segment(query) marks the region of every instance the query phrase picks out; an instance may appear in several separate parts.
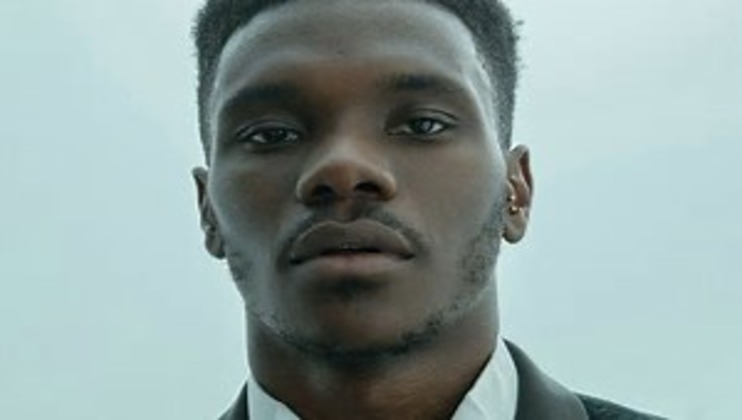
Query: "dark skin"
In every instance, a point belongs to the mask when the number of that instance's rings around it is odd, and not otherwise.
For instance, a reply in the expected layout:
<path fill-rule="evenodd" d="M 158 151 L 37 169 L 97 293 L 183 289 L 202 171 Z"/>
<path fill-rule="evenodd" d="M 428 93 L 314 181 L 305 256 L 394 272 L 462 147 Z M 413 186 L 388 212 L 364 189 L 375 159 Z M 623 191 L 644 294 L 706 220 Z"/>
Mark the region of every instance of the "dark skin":
<path fill-rule="evenodd" d="M 517 243 L 525 233 L 531 201 L 532 185 L 527 148 L 520 146 L 503 151 L 496 128 L 497 115 L 492 103 L 492 83 L 483 67 L 468 29 L 454 16 L 433 6 L 410 2 L 303 1 L 264 12 L 232 37 L 221 56 L 210 107 L 212 151 L 208 169 L 195 169 L 207 249 L 216 258 L 226 258 L 246 305 L 250 365 L 257 382 L 304 419 L 448 419 L 495 349 L 498 324 L 494 268 L 500 238 Z"/>

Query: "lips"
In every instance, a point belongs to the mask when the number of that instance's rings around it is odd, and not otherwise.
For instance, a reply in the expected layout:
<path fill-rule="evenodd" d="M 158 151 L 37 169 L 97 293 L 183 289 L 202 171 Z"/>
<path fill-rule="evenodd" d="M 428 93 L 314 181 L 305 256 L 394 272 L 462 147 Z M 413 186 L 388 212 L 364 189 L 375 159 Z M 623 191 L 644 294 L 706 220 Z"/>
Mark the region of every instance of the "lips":
<path fill-rule="evenodd" d="M 289 257 L 291 264 L 297 265 L 327 257 L 336 258 L 346 256 L 350 258 L 361 256 L 370 256 L 377 255 L 399 259 L 409 259 L 414 255 L 410 242 L 399 232 L 378 222 L 364 219 L 348 223 L 342 223 L 331 221 L 316 224 L 299 236 L 290 249 Z"/>

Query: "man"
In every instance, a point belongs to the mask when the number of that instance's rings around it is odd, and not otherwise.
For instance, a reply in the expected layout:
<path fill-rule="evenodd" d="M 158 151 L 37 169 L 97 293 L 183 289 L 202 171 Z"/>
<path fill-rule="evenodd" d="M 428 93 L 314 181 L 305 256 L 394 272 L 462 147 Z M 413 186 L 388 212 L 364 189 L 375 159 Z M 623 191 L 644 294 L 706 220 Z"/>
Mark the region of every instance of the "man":
<path fill-rule="evenodd" d="M 207 167 L 194 170 L 206 247 L 213 257 L 226 260 L 245 303 L 251 373 L 237 402 L 222 419 L 313 419 L 648 419 L 653 418 L 604 401 L 570 393 L 540 372 L 517 347 L 504 341 L 499 334 L 495 270 L 501 238 L 515 244 L 525 235 L 533 189 L 528 148 L 510 145 L 517 63 L 513 23 L 505 7 L 497 1 L 335 0 L 268 1 L 248 0 L 209 0 L 198 16 L 195 34 L 199 59 L 199 110 Z"/>

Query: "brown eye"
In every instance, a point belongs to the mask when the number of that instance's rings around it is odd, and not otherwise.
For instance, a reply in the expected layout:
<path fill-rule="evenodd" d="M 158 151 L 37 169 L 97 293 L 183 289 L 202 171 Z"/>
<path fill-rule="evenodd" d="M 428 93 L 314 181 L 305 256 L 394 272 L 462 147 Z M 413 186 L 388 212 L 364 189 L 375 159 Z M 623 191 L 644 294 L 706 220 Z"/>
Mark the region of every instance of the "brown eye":
<path fill-rule="evenodd" d="M 419 118 L 411 121 L 407 124 L 409 128 L 410 133 L 417 135 L 429 135 L 436 134 L 446 129 L 447 125 L 437 120 L 430 118 Z"/>
<path fill-rule="evenodd" d="M 389 134 L 396 136 L 409 136 L 421 138 L 438 135 L 453 127 L 454 124 L 442 118 L 432 117 L 417 117 L 408 120 L 390 130 Z"/>
<path fill-rule="evenodd" d="M 294 143 L 300 140 L 300 133 L 296 130 L 290 128 L 277 126 L 273 127 L 269 126 L 250 127 L 238 134 L 237 138 L 239 142 L 257 146 L 279 146 Z"/>

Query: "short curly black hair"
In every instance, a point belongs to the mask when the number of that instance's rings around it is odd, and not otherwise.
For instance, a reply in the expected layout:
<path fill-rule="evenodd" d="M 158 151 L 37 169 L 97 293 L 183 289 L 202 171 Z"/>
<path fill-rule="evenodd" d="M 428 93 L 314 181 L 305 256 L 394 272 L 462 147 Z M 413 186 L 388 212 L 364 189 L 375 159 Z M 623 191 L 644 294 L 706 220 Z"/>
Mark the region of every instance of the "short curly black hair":
<path fill-rule="evenodd" d="M 519 69 L 517 24 L 513 19 L 509 9 L 499 0 L 416 0 L 440 6 L 449 11 L 460 19 L 472 33 L 489 75 L 495 86 L 494 100 L 499 122 L 499 135 L 503 146 L 509 147 L 512 134 L 512 126 Z M 247 24 L 258 14 L 273 7 L 300 0 L 207 0 L 196 16 L 193 29 L 198 65 L 198 100 L 200 133 L 207 161 L 210 154 L 210 131 L 208 123 L 208 100 L 212 92 L 216 72 L 222 50 L 232 35 Z"/>

